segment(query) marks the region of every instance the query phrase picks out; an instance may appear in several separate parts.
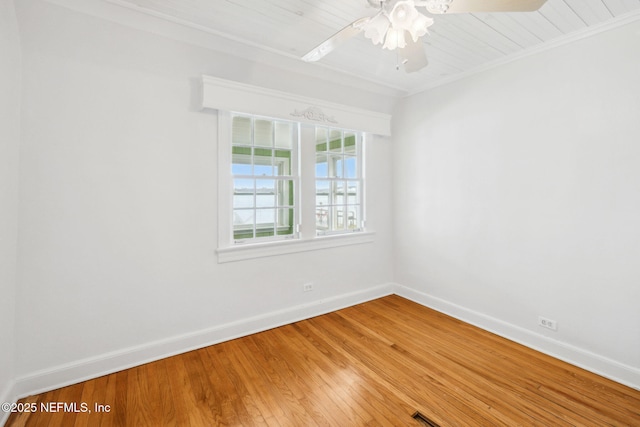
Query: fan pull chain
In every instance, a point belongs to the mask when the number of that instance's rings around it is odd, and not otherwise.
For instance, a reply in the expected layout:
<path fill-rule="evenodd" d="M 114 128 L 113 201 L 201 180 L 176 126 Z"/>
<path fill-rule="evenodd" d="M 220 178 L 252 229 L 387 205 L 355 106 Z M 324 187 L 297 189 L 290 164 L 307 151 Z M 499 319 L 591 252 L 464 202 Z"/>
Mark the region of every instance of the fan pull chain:
<path fill-rule="evenodd" d="M 404 65 L 410 60 L 406 59 L 402 59 L 404 60 L 400 61 L 399 53 L 399 49 L 397 49 L 395 50 L 396 56 L 396 70 L 399 71 L 401 65 Z"/>

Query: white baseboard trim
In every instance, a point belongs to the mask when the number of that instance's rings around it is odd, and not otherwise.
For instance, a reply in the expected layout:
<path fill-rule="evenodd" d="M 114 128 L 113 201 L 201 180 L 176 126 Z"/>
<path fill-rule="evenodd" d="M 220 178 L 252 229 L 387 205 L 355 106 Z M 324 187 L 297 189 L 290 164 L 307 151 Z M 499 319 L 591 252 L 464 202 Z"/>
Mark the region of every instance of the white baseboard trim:
<path fill-rule="evenodd" d="M 399 284 L 394 284 L 394 293 L 400 296 L 478 327 L 553 357 L 584 369 L 635 389 L 640 390 L 640 369 L 619 362 L 583 349 L 545 336 L 445 300 Z"/>
<path fill-rule="evenodd" d="M 392 294 L 394 284 L 384 284 L 364 290 L 324 299 L 282 310 L 276 311 L 198 331 L 153 342 L 81 360 L 28 374 L 17 379 L 12 391 L 5 401 L 14 402 L 20 398 L 48 391 L 168 357 L 277 327 L 324 314 Z"/>

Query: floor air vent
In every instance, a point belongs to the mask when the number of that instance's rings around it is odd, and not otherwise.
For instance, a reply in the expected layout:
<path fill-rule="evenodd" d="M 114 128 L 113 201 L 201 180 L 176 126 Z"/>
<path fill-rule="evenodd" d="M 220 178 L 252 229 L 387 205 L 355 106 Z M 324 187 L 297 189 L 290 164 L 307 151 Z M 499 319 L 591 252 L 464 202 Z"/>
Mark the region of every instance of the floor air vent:
<path fill-rule="evenodd" d="M 422 414 L 420 412 L 416 411 L 412 416 L 412 418 L 416 420 L 425 426 L 432 427 L 440 427 L 439 425 Z"/>

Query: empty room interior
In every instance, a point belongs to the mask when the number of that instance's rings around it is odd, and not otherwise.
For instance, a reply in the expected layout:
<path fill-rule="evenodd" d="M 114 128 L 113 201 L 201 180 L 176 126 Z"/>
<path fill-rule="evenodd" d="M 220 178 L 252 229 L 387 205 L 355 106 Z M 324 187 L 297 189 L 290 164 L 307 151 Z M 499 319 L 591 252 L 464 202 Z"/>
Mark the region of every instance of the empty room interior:
<path fill-rule="evenodd" d="M 0 0 L 0 425 L 307 425 L 505 425 L 640 425 L 640 0 L 272 0 Z"/>

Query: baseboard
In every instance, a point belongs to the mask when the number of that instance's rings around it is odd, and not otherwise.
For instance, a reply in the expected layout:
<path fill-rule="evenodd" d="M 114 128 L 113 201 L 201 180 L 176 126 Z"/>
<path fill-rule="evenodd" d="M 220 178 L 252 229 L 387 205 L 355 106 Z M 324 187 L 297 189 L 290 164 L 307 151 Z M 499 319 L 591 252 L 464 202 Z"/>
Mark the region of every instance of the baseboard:
<path fill-rule="evenodd" d="M 542 335 L 487 315 L 399 284 L 394 284 L 394 293 L 400 296 L 458 319 L 538 351 L 638 390 L 640 390 L 640 369 L 627 365 L 589 351 Z"/>
<path fill-rule="evenodd" d="M 6 401 L 11 402 L 23 397 L 40 393 L 101 376 L 178 354 L 281 326 L 327 313 L 392 294 L 393 284 L 385 284 L 360 291 L 341 295 L 233 322 L 207 329 L 117 351 L 32 373 L 17 379 L 12 393 Z"/>

